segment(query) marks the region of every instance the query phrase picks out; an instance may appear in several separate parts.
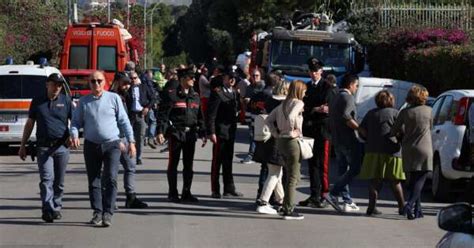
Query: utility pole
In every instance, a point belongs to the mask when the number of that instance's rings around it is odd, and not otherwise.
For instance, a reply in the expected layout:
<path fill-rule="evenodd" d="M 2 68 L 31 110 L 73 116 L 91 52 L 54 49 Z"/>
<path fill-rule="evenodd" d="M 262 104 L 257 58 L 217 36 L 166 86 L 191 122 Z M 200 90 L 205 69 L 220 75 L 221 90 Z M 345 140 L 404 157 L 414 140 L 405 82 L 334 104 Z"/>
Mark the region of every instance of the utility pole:
<path fill-rule="evenodd" d="M 71 23 L 71 0 L 67 0 L 67 22 L 69 26 Z"/>
<path fill-rule="evenodd" d="M 127 0 L 127 21 L 126 26 L 127 30 L 129 29 L 130 25 L 130 0 Z"/>
<path fill-rule="evenodd" d="M 154 52 L 153 42 L 154 38 L 153 31 L 153 15 L 155 11 L 156 7 L 158 7 L 158 2 L 157 4 L 156 2 L 151 11 L 150 26 L 150 37 L 151 35 L 150 42 L 151 66 L 152 68 L 154 65 L 154 57 L 153 50 Z"/>
<path fill-rule="evenodd" d="M 110 4 L 110 0 L 107 0 L 108 15 L 108 23 L 112 22 L 111 21 L 111 13 Z"/>
<path fill-rule="evenodd" d="M 146 21 L 147 17 L 146 13 L 147 5 L 147 0 L 145 0 L 144 5 L 144 68 L 142 69 L 147 69 L 147 38 Z"/>

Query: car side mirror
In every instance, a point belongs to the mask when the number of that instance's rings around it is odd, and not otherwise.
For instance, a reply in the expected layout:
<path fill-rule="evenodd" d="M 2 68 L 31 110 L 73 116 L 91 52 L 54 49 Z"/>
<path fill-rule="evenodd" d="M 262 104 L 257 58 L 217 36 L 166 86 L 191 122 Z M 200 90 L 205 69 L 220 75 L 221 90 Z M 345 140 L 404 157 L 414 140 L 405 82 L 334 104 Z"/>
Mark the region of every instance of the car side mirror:
<path fill-rule="evenodd" d="M 446 207 L 440 210 L 438 217 L 438 226 L 442 229 L 451 232 L 474 233 L 474 229 L 472 223 L 472 210 L 471 206 L 467 203 L 456 203 Z"/>

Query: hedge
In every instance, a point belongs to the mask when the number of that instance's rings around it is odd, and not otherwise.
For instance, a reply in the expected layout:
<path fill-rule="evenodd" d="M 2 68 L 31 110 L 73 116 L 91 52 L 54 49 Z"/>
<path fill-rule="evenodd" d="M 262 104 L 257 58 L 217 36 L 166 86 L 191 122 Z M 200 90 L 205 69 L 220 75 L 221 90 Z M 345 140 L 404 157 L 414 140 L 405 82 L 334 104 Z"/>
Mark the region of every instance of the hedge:
<path fill-rule="evenodd" d="M 471 84 L 474 83 L 474 47 L 467 34 L 460 30 L 436 29 L 424 29 L 422 30 L 403 30 L 393 31 L 381 35 L 378 41 L 369 46 L 368 53 L 369 57 L 368 62 L 373 75 L 377 77 L 385 77 L 416 82 L 426 86 L 432 95 L 436 95 L 450 89 L 469 88 L 474 88 Z"/>

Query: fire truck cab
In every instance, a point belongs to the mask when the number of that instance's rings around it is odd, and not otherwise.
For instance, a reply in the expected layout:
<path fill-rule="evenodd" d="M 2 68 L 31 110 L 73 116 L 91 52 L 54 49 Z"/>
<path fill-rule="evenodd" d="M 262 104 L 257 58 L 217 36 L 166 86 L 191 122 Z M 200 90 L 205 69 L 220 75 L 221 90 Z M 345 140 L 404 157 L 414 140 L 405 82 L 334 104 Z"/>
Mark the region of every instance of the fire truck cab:
<path fill-rule="evenodd" d="M 127 62 L 131 60 L 130 54 L 134 55 L 134 48 L 129 49 L 126 41 L 132 37 L 123 27 L 123 25 L 117 24 L 83 23 L 81 24 L 73 24 L 68 26 L 65 37 L 62 51 L 60 54 L 60 65 L 59 69 L 70 77 L 84 77 L 84 73 L 99 70 L 106 72 L 105 73 L 107 83 L 106 88 L 107 90 L 112 82 L 115 71 L 124 71 Z M 81 89 L 80 95 L 86 94 L 85 89 Z M 72 95 L 78 95 L 74 91 Z"/>

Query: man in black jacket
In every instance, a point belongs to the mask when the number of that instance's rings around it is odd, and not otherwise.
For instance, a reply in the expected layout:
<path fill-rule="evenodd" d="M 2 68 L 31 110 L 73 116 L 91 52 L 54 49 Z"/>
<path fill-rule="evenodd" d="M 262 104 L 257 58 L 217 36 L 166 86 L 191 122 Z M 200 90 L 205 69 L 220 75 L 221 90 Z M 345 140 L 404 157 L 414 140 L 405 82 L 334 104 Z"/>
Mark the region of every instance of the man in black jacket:
<path fill-rule="evenodd" d="M 243 197 L 242 193 L 236 191 L 232 171 L 232 164 L 234 153 L 234 146 L 238 115 L 238 100 L 236 90 L 233 88 L 236 82 L 237 74 L 231 70 L 226 72 L 221 76 L 216 76 L 213 80 L 221 81 L 220 86 L 213 89 L 210 96 L 206 120 L 207 132 L 213 145 L 213 152 L 211 174 L 211 189 L 213 198 L 221 198 L 219 180 L 220 169 L 222 165 L 224 187 L 223 192 L 223 197 Z"/>
<path fill-rule="evenodd" d="M 169 187 L 168 200 L 172 202 L 198 202 L 198 199 L 191 194 L 191 187 L 193 175 L 193 163 L 195 148 L 195 144 L 198 136 L 203 139 L 203 147 L 206 142 L 204 124 L 201 113 L 199 95 L 193 90 L 194 80 L 194 72 L 191 67 L 178 70 L 178 75 L 179 81 L 173 81 L 168 83 L 164 90 L 167 94 L 163 94 L 163 98 L 159 109 L 158 120 L 157 138 L 159 143 L 163 144 L 166 136 L 168 140 L 169 156 L 167 174 Z M 181 200 L 179 197 L 177 187 L 177 169 L 180 157 L 181 151 L 183 152 L 183 186 Z"/>
<path fill-rule="evenodd" d="M 305 96 L 303 100 L 305 104 L 304 109 L 303 135 L 314 138 L 313 157 L 308 161 L 311 195 L 306 200 L 299 202 L 299 206 L 307 206 L 319 208 L 324 208 L 328 205 L 322 199 L 323 194 L 327 193 L 329 189 L 328 174 L 328 170 L 330 155 L 330 147 L 331 145 L 329 141 L 330 137 L 329 130 L 329 111 L 328 104 L 334 93 L 334 89 L 322 76 L 323 71 L 322 64 L 315 58 L 308 59 L 309 74 L 311 78 Z"/>
<path fill-rule="evenodd" d="M 129 111 L 129 115 L 131 124 L 132 125 L 136 143 L 136 151 L 137 149 L 136 158 L 136 165 L 142 165 L 142 159 L 141 155 L 143 147 L 143 139 L 145 134 L 146 126 L 145 119 L 152 106 L 154 103 L 154 97 L 148 86 L 144 83 L 141 82 L 136 72 L 130 72 L 130 78 L 132 81 L 132 86 L 130 87 L 128 95 L 126 99 L 127 107 Z"/>

